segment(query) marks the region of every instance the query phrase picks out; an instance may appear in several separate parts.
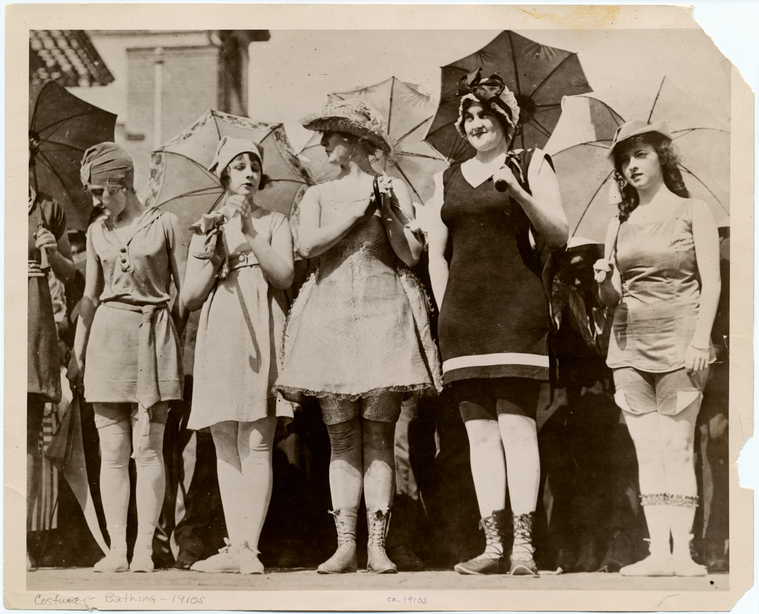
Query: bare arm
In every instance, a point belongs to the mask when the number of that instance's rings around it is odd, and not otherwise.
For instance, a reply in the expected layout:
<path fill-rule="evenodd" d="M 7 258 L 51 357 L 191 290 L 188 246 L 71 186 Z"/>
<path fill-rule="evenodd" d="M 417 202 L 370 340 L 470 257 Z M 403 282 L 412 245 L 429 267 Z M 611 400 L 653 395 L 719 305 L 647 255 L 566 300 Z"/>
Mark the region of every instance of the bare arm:
<path fill-rule="evenodd" d="M 446 290 L 449 272 L 448 264 L 445 258 L 445 253 L 448 241 L 448 228 L 443 222 L 440 215 L 443 197 L 443 190 L 442 175 L 435 176 L 436 192 L 432 200 L 428 203 L 429 211 L 429 226 L 428 230 L 429 250 L 429 270 L 434 299 L 439 311 L 441 308 L 443 299 Z"/>
<path fill-rule="evenodd" d="M 397 256 L 409 267 L 414 266 L 418 261 L 422 251 L 423 245 L 408 226 L 408 220 L 414 221 L 414 212 L 413 207 L 408 189 L 404 182 L 394 179 L 392 183 L 392 194 L 383 198 L 381 216 L 392 247 Z M 402 213 L 401 215 L 395 210 L 393 205 L 399 207 Z"/>
<path fill-rule="evenodd" d="M 698 201 L 694 204 L 692 228 L 698 269 L 701 282 L 701 290 L 698 317 L 694 334 L 689 347 L 686 351 L 685 359 L 688 370 L 698 370 L 706 367 L 708 362 L 711 332 L 718 306 L 721 286 L 719 263 L 719 241 L 717 228 L 707 204 L 702 201 Z"/>
<path fill-rule="evenodd" d="M 559 248 L 566 244 L 568 235 L 568 222 L 562 204 L 558 181 L 554 172 L 542 151 L 537 149 L 533 156 L 528 173 L 529 183 L 532 195 L 522 188 L 508 167 L 504 167 L 495 174 L 493 178 L 503 178 L 508 183 L 508 194 L 516 200 L 521 206 L 537 231 L 545 240 L 548 245 L 553 248 Z"/>
<path fill-rule="evenodd" d="M 176 292 L 176 296 L 172 308 L 172 316 L 179 336 L 181 336 L 187 321 L 189 313 L 182 299 L 182 295 L 181 288 L 184 278 L 186 266 L 186 251 L 183 246 L 179 244 L 179 237 L 181 237 L 178 218 L 173 214 L 169 215 L 171 232 L 173 239 L 169 252 L 170 268 Z"/>
<path fill-rule="evenodd" d="M 608 227 L 605 242 L 609 258 L 600 259 L 594 265 L 595 280 L 598 284 L 599 298 L 606 307 L 615 308 L 620 299 L 622 289 L 621 276 L 614 263 L 612 248 L 616 240 L 619 225 L 617 218 L 613 218 Z"/>
<path fill-rule="evenodd" d="M 330 249 L 349 233 L 353 227 L 369 219 L 376 209 L 372 199 L 369 195 L 366 200 L 357 203 L 346 211 L 346 216 L 335 222 L 324 226 L 320 226 L 321 208 L 318 186 L 312 186 L 305 194 L 300 204 L 300 223 L 298 229 L 298 251 L 306 258 L 316 257 Z"/>
<path fill-rule="evenodd" d="M 272 243 L 258 233 L 250 221 L 249 214 L 242 213 L 242 231 L 251 249 L 255 255 L 264 273 L 269 281 L 277 289 L 287 289 L 293 283 L 294 270 L 292 238 L 288 222 L 283 223 L 272 238 Z"/>
<path fill-rule="evenodd" d="M 74 343 L 74 355 L 81 373 L 84 373 L 86 351 L 91 327 L 96 310 L 99 304 L 99 299 L 104 287 L 104 279 L 101 266 L 88 237 L 87 248 L 85 291 L 79 305 L 79 315 Z"/>
<path fill-rule="evenodd" d="M 36 247 L 46 250 L 49 264 L 56 277 L 61 280 L 64 284 L 69 283 L 73 280 L 76 270 L 71 256 L 69 240 L 65 233 L 57 241 L 51 231 L 45 228 L 40 227 L 36 234 Z"/>
<path fill-rule="evenodd" d="M 223 261 L 223 247 L 218 244 L 213 256 L 209 259 L 196 258 L 193 254 L 203 250 L 204 236 L 196 235 L 191 239 L 185 274 L 181 294 L 181 301 L 187 310 L 194 311 L 201 308 L 216 281 L 217 272 Z"/>

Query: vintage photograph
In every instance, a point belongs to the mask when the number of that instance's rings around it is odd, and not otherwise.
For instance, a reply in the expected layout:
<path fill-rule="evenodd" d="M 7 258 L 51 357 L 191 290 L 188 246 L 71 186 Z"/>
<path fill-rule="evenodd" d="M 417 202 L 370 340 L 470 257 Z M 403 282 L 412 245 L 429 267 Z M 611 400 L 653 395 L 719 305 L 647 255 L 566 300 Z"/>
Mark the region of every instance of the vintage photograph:
<path fill-rule="evenodd" d="M 7 607 L 28 609 L 479 610 L 729 610 L 753 581 L 752 495 L 738 488 L 736 459 L 752 424 L 751 289 L 731 292 L 731 263 L 753 275 L 752 96 L 732 64 L 686 10 L 673 7 L 416 7 L 228 5 L 153 5 L 53 5 L 50 13 L 28 4 L 9 11 L 7 45 L 18 61 L 8 76 L 8 199 L 28 198 L 27 294 L 18 259 L 20 209 L 7 219 L 6 275 L 17 290 L 6 294 L 6 330 L 6 403 L 23 404 L 21 345 L 26 328 L 26 414 L 6 411 L 6 516 L 5 597 Z M 23 122 L 28 125 L 28 178 L 23 174 Z M 26 453 L 17 441 L 26 425 Z"/>

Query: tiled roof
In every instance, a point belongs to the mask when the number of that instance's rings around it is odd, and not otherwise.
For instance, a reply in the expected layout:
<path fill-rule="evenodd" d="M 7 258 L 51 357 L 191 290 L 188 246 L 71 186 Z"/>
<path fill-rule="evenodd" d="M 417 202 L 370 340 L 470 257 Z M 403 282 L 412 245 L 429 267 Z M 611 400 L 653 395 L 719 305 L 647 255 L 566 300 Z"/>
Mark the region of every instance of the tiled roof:
<path fill-rule="evenodd" d="M 94 47 L 85 31 L 73 30 L 30 30 L 30 83 L 38 84 L 54 80 L 66 87 L 107 85 L 115 79 Z"/>

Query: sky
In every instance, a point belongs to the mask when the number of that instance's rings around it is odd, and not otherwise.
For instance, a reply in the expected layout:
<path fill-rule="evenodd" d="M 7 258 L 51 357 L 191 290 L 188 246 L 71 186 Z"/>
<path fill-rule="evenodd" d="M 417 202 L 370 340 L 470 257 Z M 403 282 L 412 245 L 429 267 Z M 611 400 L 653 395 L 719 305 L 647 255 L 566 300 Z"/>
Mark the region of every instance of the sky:
<path fill-rule="evenodd" d="M 371 31 L 293 31 L 271 30 L 271 41 L 250 45 L 249 114 L 256 119 L 291 122 L 320 109 L 328 93 L 349 90 L 383 81 L 391 76 L 415 84 L 434 98 L 439 97 L 440 67 L 478 50 L 496 37 L 500 30 L 410 31 L 397 30 Z M 626 119 L 645 118 L 662 80 L 666 76 L 720 121 L 729 121 L 729 85 L 726 59 L 702 29 L 672 30 L 588 30 L 566 29 L 514 31 L 541 44 L 577 52 L 594 96 L 609 104 Z"/>

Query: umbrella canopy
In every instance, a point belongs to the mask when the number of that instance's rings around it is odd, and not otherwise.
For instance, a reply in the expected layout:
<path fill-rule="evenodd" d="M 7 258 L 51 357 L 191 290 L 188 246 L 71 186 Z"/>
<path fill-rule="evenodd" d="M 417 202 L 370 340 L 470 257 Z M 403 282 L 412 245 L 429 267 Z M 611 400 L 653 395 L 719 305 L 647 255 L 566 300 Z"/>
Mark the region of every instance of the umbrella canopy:
<path fill-rule="evenodd" d="M 92 105 L 80 99 L 55 82 L 50 82 L 30 92 L 29 129 L 30 163 L 30 179 L 32 187 L 37 191 L 45 193 L 55 199 L 63 206 L 67 216 L 68 229 L 85 230 L 92 210 L 92 198 L 84 191 L 80 178 L 80 165 L 84 153 L 89 147 L 105 141 L 113 141 L 115 125 L 117 116 Z"/>
<path fill-rule="evenodd" d="M 333 93 L 328 96 L 328 102 L 357 98 L 369 103 L 379 111 L 386 123 L 393 148 L 389 154 L 379 156 L 374 164 L 376 170 L 401 179 L 409 186 L 413 200 L 423 204 L 432 197 L 434 190 L 433 176 L 447 167 L 447 161 L 423 140 L 433 118 L 436 107 L 429 97 L 419 91 L 413 85 L 392 77 L 377 84 L 344 92 Z M 315 133 L 308 141 L 299 154 L 317 184 L 336 178 L 339 168 L 329 164 L 324 149 L 320 146 L 321 134 Z"/>
<path fill-rule="evenodd" d="M 282 124 L 261 122 L 212 110 L 208 110 L 188 128 L 170 140 L 157 151 L 151 152 L 151 169 L 146 204 L 171 210 L 179 216 L 182 226 L 185 230 L 204 213 L 212 211 L 220 202 L 223 190 L 216 176 L 205 170 L 211 165 L 219 140 L 224 136 L 244 138 L 261 144 L 264 150 L 264 173 L 270 177 L 270 184 L 256 195 L 256 203 L 266 209 L 289 215 L 312 181 L 291 148 Z M 183 241 L 188 243 L 190 235 L 188 231 Z"/>
<path fill-rule="evenodd" d="M 613 182 L 613 169 L 607 155 L 615 129 L 626 121 L 605 103 L 591 97 L 580 96 L 564 99 L 562 119 L 546 149 L 552 155 L 570 228 L 570 236 L 580 236 L 603 242 L 608 224 L 617 211 L 617 206 L 609 202 L 609 190 Z M 686 187 L 692 197 L 707 202 L 717 222 L 729 215 L 730 135 L 726 126 L 708 114 L 665 77 L 652 105 L 642 118 L 649 122 L 667 120 L 680 161 L 680 167 Z"/>
<path fill-rule="evenodd" d="M 450 162 L 466 160 L 474 155 L 474 149 L 456 132 L 460 98 L 457 94 L 460 78 L 473 76 L 479 68 L 484 78 L 496 72 L 502 77 L 508 89 L 514 93 L 521 111 L 519 124 L 511 146 L 521 148 L 544 147 L 559 119 L 561 112 L 561 100 L 565 96 L 587 93 L 592 91 L 587 81 L 576 53 L 543 45 L 510 31 L 504 31 L 487 45 L 478 51 L 441 68 L 441 90 L 439 107 L 425 139 Z"/>

